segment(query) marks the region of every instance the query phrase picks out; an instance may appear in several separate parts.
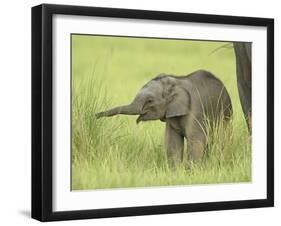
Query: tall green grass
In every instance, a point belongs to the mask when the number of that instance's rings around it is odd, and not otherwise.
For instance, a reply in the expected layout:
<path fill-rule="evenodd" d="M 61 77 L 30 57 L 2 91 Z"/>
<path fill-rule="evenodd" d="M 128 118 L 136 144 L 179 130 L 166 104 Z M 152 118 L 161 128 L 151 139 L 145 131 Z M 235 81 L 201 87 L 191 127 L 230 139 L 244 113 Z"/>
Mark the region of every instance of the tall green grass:
<path fill-rule="evenodd" d="M 210 54 L 215 49 L 225 43 L 213 42 L 185 41 L 146 39 L 138 39 L 74 35 L 72 39 L 72 175 L 72 190 L 130 187 L 157 186 L 220 183 L 247 182 L 251 180 L 251 146 L 250 139 L 241 109 L 237 91 L 235 71 L 235 60 L 232 49 L 222 49 Z M 162 72 L 180 75 L 184 75 L 199 69 L 205 69 L 211 71 L 223 81 L 231 97 L 234 110 L 234 114 L 227 127 L 218 124 L 209 134 L 208 143 L 203 160 L 196 164 L 189 164 L 187 160 L 187 151 L 185 147 L 184 162 L 175 169 L 171 169 L 168 164 L 164 147 L 164 122 L 154 121 L 137 124 L 135 122 L 136 116 L 118 116 L 96 120 L 95 113 L 117 105 L 129 103 L 141 87 L 148 81 Z"/>

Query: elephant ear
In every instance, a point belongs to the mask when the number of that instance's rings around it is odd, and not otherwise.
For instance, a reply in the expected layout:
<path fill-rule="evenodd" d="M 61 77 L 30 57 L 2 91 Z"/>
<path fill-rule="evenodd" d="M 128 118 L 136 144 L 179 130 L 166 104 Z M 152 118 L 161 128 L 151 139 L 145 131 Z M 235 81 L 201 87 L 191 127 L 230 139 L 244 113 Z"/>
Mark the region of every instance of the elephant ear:
<path fill-rule="evenodd" d="M 189 92 L 185 89 L 176 85 L 173 85 L 170 89 L 168 94 L 167 103 L 166 118 L 170 118 L 180 116 L 186 115 L 190 111 L 191 105 L 191 97 Z"/>

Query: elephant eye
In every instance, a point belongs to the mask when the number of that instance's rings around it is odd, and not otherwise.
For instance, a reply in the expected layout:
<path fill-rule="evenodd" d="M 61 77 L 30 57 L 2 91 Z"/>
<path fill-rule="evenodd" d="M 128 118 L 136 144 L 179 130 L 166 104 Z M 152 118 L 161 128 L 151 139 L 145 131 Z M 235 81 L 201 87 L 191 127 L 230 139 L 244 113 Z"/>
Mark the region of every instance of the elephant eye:
<path fill-rule="evenodd" d="M 154 100 L 151 99 L 147 100 L 147 103 L 152 103 L 153 101 Z"/>

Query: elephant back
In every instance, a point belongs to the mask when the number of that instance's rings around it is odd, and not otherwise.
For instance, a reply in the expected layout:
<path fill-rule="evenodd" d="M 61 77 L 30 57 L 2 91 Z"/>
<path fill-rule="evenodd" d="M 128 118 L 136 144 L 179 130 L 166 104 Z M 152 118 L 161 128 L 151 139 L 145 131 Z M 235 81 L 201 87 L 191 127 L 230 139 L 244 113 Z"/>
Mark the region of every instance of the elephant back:
<path fill-rule="evenodd" d="M 229 94 L 221 80 L 220 80 L 211 73 L 207 71 L 203 70 L 199 70 L 186 77 L 191 85 L 191 91 L 189 90 L 191 94 L 192 98 L 192 107 L 197 117 L 207 117 L 212 121 L 217 120 L 222 118 L 225 119 L 229 119 L 232 114 L 232 107 L 231 100 Z"/>

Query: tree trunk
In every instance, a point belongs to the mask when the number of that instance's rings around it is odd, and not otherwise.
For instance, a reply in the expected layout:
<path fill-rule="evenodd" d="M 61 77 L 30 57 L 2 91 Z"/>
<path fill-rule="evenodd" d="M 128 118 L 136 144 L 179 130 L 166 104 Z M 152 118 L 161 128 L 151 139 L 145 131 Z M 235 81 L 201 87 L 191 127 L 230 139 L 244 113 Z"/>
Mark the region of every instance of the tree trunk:
<path fill-rule="evenodd" d="M 234 44 L 233 42 L 234 48 L 234 50 L 236 58 L 236 71 L 238 88 L 241 106 L 250 132 L 251 134 L 251 117 L 252 111 L 251 107 L 252 103 L 251 92 L 252 91 L 251 86 L 251 80 L 252 74 L 251 61 L 252 63 L 251 56 L 251 43 L 249 43 L 235 42 Z"/>

